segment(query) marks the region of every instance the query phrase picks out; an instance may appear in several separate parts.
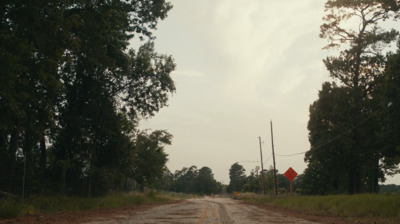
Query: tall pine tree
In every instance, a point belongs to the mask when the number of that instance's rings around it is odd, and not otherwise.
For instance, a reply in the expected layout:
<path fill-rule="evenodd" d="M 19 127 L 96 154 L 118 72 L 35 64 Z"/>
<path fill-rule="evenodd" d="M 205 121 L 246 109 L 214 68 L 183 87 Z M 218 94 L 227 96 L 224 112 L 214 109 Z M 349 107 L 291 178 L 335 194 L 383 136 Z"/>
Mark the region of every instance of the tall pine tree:
<path fill-rule="evenodd" d="M 335 172 L 330 164 L 331 160 L 336 161 L 339 170 L 345 167 L 340 178 L 346 175 L 346 180 L 342 180 L 335 190 L 341 192 L 345 186 L 347 193 L 376 192 L 378 189 L 378 181 L 383 178 L 382 170 L 379 162 L 382 157 L 381 148 L 378 137 L 374 131 L 380 126 L 376 116 L 378 108 L 374 105 L 372 96 L 377 81 L 384 71 L 386 58 L 384 54 L 387 47 L 398 37 L 398 32 L 393 29 L 388 31 L 379 26 L 384 22 L 397 16 L 399 5 L 398 1 L 360 0 L 328 0 L 325 6 L 327 15 L 323 18 L 324 23 L 321 27 L 320 37 L 328 40 L 327 49 L 336 48 L 341 50 L 338 56 L 327 57 L 324 62 L 331 76 L 338 84 L 339 90 L 333 90 L 324 94 L 332 95 L 333 99 L 344 97 L 341 101 L 345 102 L 345 106 L 337 102 L 326 102 L 332 104 L 332 108 L 326 109 L 319 107 L 323 100 L 320 94 L 320 98 L 310 109 L 310 120 L 309 124 L 311 149 L 306 156 L 306 161 L 310 163 L 305 178 L 312 181 L 311 170 L 325 169 L 324 175 L 334 175 Z M 328 120 L 331 127 L 323 127 Z M 333 181 L 334 185 L 337 181 L 325 176 Z M 345 92 L 341 97 L 338 92 Z"/>

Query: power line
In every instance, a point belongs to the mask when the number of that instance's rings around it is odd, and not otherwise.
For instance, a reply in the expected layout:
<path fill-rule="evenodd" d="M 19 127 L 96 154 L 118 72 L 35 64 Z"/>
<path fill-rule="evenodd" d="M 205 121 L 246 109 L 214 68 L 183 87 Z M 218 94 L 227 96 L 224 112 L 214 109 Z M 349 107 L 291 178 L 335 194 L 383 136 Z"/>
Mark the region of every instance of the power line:
<path fill-rule="evenodd" d="M 292 154 L 283 155 L 281 154 L 274 154 L 277 156 L 294 156 L 304 154 L 308 151 L 310 150 L 308 150 L 303 152 Z"/>
<path fill-rule="evenodd" d="M 261 161 L 237 161 L 236 163 L 246 162 L 250 162 L 259 163 Z"/>
<path fill-rule="evenodd" d="M 263 162 L 265 163 L 270 159 L 272 158 L 272 154 L 270 154 L 270 156 Z"/>
<path fill-rule="evenodd" d="M 304 154 L 309 151 L 312 150 L 314 150 L 322 147 L 344 136 L 342 135 L 344 134 L 340 134 L 335 137 L 331 139 L 320 145 L 313 147 L 312 146 L 310 150 L 307 150 L 302 152 L 291 154 L 281 155 L 283 154 L 277 154 L 275 153 L 276 156 L 285 156 L 283 157 L 295 156 L 299 155 Z M 371 114 L 357 124 L 353 126 L 353 127 L 349 129 L 352 130 L 364 123 L 371 118 L 373 114 L 371 112 Z M 330 130 L 325 130 L 319 133 L 324 133 Z M 361 115 L 356 118 L 355 118 L 351 120 L 355 120 L 360 117 L 361 117 Z"/>

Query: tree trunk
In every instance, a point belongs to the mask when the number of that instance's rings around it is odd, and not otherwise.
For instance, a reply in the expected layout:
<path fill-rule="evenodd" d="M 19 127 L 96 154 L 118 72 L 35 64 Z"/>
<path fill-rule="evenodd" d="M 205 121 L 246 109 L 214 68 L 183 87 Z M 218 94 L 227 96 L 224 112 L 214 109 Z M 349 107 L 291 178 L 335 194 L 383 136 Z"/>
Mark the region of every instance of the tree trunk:
<path fill-rule="evenodd" d="M 14 129 L 11 135 L 10 141 L 9 152 L 10 171 L 9 178 L 9 191 L 15 193 L 14 178 L 15 169 L 16 163 L 16 153 L 18 146 L 18 141 L 19 133 L 17 128 L 15 129 Z"/>
<path fill-rule="evenodd" d="M 46 174 L 44 173 L 46 169 L 47 159 L 46 145 L 45 141 L 45 137 L 44 134 L 40 141 L 40 165 L 41 173 L 43 176 Z"/>

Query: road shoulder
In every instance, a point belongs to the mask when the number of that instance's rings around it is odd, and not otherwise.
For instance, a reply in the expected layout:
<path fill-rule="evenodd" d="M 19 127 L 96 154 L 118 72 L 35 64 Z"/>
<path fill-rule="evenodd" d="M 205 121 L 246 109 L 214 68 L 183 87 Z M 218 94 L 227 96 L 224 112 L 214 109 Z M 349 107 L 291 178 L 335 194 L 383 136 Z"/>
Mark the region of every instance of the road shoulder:
<path fill-rule="evenodd" d="M 353 223 L 362 224 L 371 224 L 382 223 L 393 224 L 398 223 L 388 219 L 380 219 L 358 218 L 348 218 L 336 216 L 331 216 L 312 214 L 299 211 L 292 209 L 281 208 L 272 206 L 249 202 L 240 201 L 240 203 L 248 205 L 252 205 L 258 207 L 258 208 L 267 210 L 287 215 L 288 216 L 296 218 L 300 218 L 309 221 L 326 224 L 355 224 Z"/>
<path fill-rule="evenodd" d="M 41 224 L 45 223 L 58 224 L 83 223 L 86 223 L 92 220 L 96 219 L 100 219 L 105 220 L 112 219 L 120 215 L 133 215 L 141 211 L 147 210 L 157 206 L 171 204 L 183 203 L 182 199 L 169 202 L 157 203 L 139 205 L 135 205 L 113 208 L 102 208 L 90 210 L 86 210 L 70 212 L 61 212 L 39 215 L 28 216 L 19 218 L 10 219 L 6 219 L 0 220 L 0 224 Z"/>

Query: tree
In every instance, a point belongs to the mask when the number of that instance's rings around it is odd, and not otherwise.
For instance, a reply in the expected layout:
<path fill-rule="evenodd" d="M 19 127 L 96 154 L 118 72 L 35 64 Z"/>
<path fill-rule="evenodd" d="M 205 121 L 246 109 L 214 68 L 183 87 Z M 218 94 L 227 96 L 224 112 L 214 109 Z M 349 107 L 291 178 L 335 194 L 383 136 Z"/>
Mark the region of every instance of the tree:
<path fill-rule="evenodd" d="M 163 1 L 147 1 L 143 4 L 139 1 L 126 2 L 122 1 L 90 3 L 79 3 L 70 9 L 70 13 L 76 15 L 80 21 L 73 31 L 73 35 L 80 40 L 79 44 L 67 49 L 66 61 L 61 66 L 61 76 L 66 89 L 62 104 L 59 108 L 60 112 L 60 128 L 55 138 L 55 163 L 66 161 L 73 164 L 72 172 L 76 175 L 68 175 L 74 178 L 67 182 L 73 185 L 84 176 L 89 187 L 89 196 L 92 182 L 96 183 L 101 179 L 113 181 L 109 178 L 105 179 L 103 173 L 108 172 L 123 174 L 119 179 L 118 183 L 127 175 L 126 168 L 132 166 L 129 159 L 134 156 L 131 139 L 138 120 L 140 116 L 151 116 L 166 104 L 168 97 L 167 93 L 175 91 L 175 86 L 169 75 L 173 70 L 175 66 L 170 56 L 159 55 L 154 52 L 154 44 L 150 42 L 140 47 L 137 54 L 132 49 L 126 53 L 129 39 L 136 33 L 152 38 L 150 29 L 154 29 L 158 18 L 165 18 L 167 11 L 172 7 Z M 148 177 L 136 177 L 143 185 L 146 178 L 149 183 L 153 177 L 148 173 Z M 163 156 L 159 157 L 162 153 L 155 153 L 155 163 L 163 163 Z M 118 188 L 119 184 L 102 184 L 109 187 L 108 190 Z M 113 144 L 113 139 L 120 139 L 119 144 Z M 142 158 L 154 159 L 141 153 Z M 118 165 L 125 164 L 125 168 Z"/>
<path fill-rule="evenodd" d="M 160 190 L 167 191 L 173 191 L 174 178 L 174 174 L 170 172 L 170 170 L 166 167 L 164 167 L 164 169 L 162 177 L 156 179 L 153 184 L 149 185 L 149 187 Z"/>
<path fill-rule="evenodd" d="M 293 191 L 299 194 L 303 194 L 304 178 L 304 174 L 299 174 L 293 181 Z"/>
<path fill-rule="evenodd" d="M 174 176 L 174 182 L 171 190 L 176 192 L 183 193 L 195 193 L 193 183 L 193 181 L 198 174 L 198 171 L 196 166 L 192 166 L 188 168 L 184 167 L 180 170 L 175 171 Z"/>
<path fill-rule="evenodd" d="M 347 110 L 352 104 L 351 88 L 347 87 L 339 87 L 334 83 L 325 82 L 319 94 L 319 99 L 310 106 L 310 119 L 308 124 L 309 134 L 309 139 L 312 146 L 312 149 L 306 153 L 305 160 L 309 165 L 305 172 L 305 192 L 310 193 L 344 193 L 348 192 L 351 185 L 351 175 L 355 169 L 358 169 L 361 181 L 366 184 L 361 186 L 363 191 L 371 192 L 376 191 L 376 185 L 378 180 L 382 180 L 383 174 L 379 167 L 375 162 L 379 160 L 379 141 L 378 137 L 374 132 L 378 124 L 375 113 L 370 113 L 368 117 L 360 122 L 357 126 L 352 126 L 353 117 L 351 111 Z M 354 129 L 361 128 L 360 134 L 365 138 L 362 142 L 363 153 L 355 154 L 353 150 L 354 136 Z M 357 162 L 357 168 L 353 164 Z M 325 192 L 321 192 L 322 188 Z"/>
<path fill-rule="evenodd" d="M 64 1 L 60 0 L 48 1 L 11 1 L 5 0 L 0 3 L 0 66 L 0 124 L 0 164 L 6 165 L 0 170 L 5 171 L 2 180 L 7 181 L 7 189 L 13 192 L 17 190 L 14 182 L 21 179 L 21 172 L 16 179 L 16 169 L 21 170 L 22 164 L 20 157 L 26 159 L 26 190 L 40 190 L 42 186 L 33 187 L 32 180 L 40 178 L 39 183 L 44 183 L 43 173 L 46 168 L 46 149 L 45 145 L 48 135 L 48 130 L 55 124 L 56 105 L 62 93 L 62 83 L 57 72 L 60 63 L 63 59 L 63 53 L 66 46 L 73 43 L 69 37 L 69 25 L 71 18 L 65 14 Z M 40 155 L 41 160 L 35 160 L 35 155 Z M 17 155 L 18 150 L 22 151 L 22 155 Z M 5 183 L 0 182 L 0 186 L 5 187 Z"/>
<path fill-rule="evenodd" d="M 209 167 L 202 167 L 199 171 L 196 166 L 192 166 L 188 168 L 184 167 L 180 170 L 175 171 L 170 189 L 170 191 L 181 193 L 204 194 L 212 194 L 217 193 L 222 191 L 222 187 L 220 183 L 215 180 L 214 175 Z"/>
<path fill-rule="evenodd" d="M 250 192 L 257 193 L 262 192 L 262 175 L 259 174 L 259 168 L 258 165 L 255 169 L 251 170 L 250 175 L 246 177 L 246 182 L 243 186 L 242 191 L 246 192 Z"/>
<path fill-rule="evenodd" d="M 346 169 L 351 168 L 353 163 L 351 143 L 346 142 L 352 139 L 351 114 L 347 109 L 352 105 L 350 94 L 352 93 L 348 87 L 339 87 L 334 83 L 325 82 L 319 94 L 319 99 L 310 106 L 310 119 L 308 123 L 309 135 L 309 139 L 312 149 L 306 153 L 305 160 L 308 164 L 305 174 L 306 181 L 309 186 L 307 190 L 311 193 L 315 193 L 322 194 L 321 190 L 327 193 L 339 193 L 344 186 L 347 186 L 348 173 L 351 171 Z"/>
<path fill-rule="evenodd" d="M 399 172 L 397 165 L 400 163 L 400 96 L 400 38 L 397 43 L 397 53 L 388 55 L 384 74 L 378 82 L 378 86 L 372 95 L 375 100 L 374 104 L 379 105 L 379 113 L 381 128 L 381 140 L 384 144 L 382 151 L 382 158 L 381 163 L 388 174 L 391 175 Z"/>
<path fill-rule="evenodd" d="M 290 182 L 286 177 L 284 174 L 277 174 L 277 183 L 278 191 L 290 192 Z"/>
<path fill-rule="evenodd" d="M 346 99 L 348 108 L 337 109 L 347 115 L 347 121 L 342 122 L 337 118 L 336 126 L 342 134 L 339 139 L 344 148 L 334 147 L 331 151 L 335 151 L 340 154 L 345 154 L 346 158 L 350 163 L 344 162 L 347 166 L 347 177 L 346 184 L 348 193 L 359 193 L 363 191 L 374 192 L 378 191 L 378 181 L 381 177 L 379 163 L 380 156 L 379 147 L 375 142 L 376 138 L 372 128 L 368 128 L 370 124 L 375 125 L 374 116 L 376 110 L 371 102 L 371 94 L 375 87 L 375 81 L 383 73 L 385 58 L 382 54 L 385 48 L 398 36 L 398 32 L 394 30 L 386 31 L 379 26 L 380 22 L 395 17 L 398 9 L 398 3 L 394 1 L 363 0 L 359 1 L 337 0 L 328 0 L 325 6 L 327 14 L 323 19 L 325 23 L 321 26 L 320 37 L 328 40 L 327 48 L 339 47 L 343 49 L 338 56 L 327 57 L 324 62 L 332 78 L 338 81 L 345 92 L 348 92 Z M 313 154 L 317 154 L 317 150 L 324 151 L 322 147 L 313 148 L 317 146 L 311 140 L 312 148 L 306 157 L 306 161 Z M 315 170 L 326 166 L 320 156 L 316 161 Z M 331 125 L 322 115 L 322 119 L 316 121 L 322 124 Z M 328 131 L 323 140 L 327 141 L 332 133 Z M 354 29 L 350 24 L 359 23 L 358 29 Z M 313 125 L 308 128 L 318 127 Z"/>
<path fill-rule="evenodd" d="M 131 170 L 133 178 L 143 187 L 145 185 L 154 184 L 158 179 L 163 177 L 164 172 L 166 168 L 165 166 L 167 161 L 167 155 L 164 151 L 164 146 L 171 144 L 172 135 L 165 131 L 155 131 L 148 135 L 144 132 L 139 133 L 135 142 L 134 158 L 133 165 Z"/>
<path fill-rule="evenodd" d="M 241 191 L 243 186 L 246 182 L 246 179 L 245 170 L 242 165 L 238 164 L 239 163 L 234 163 L 229 170 L 230 183 L 229 183 L 227 191 L 230 192 Z"/>
<path fill-rule="evenodd" d="M 275 170 L 271 165 L 268 170 L 264 170 L 264 174 L 266 186 L 266 192 L 269 192 L 275 194 L 275 183 L 274 185 L 275 179 L 274 175 L 275 171 L 277 176 L 278 174 L 278 170 Z"/>
<path fill-rule="evenodd" d="M 98 193 L 120 188 L 121 182 L 127 174 L 123 167 L 132 162 L 132 139 L 139 118 L 151 116 L 166 104 L 169 94 L 176 89 L 170 75 L 175 67 L 172 57 L 155 53 L 153 42 L 147 42 L 137 52 L 128 49 L 129 42 L 133 37 L 154 39 L 151 31 L 156 28 L 158 20 L 166 18 L 168 11 L 172 8 L 171 4 L 161 0 L 106 1 L 56 0 L 47 1 L 7 0 L 0 2 L 0 110 L 0 161 L 1 175 L 0 186 L 15 192 L 19 190 L 14 183 L 22 176 L 23 160 L 26 160 L 26 189 L 30 192 L 40 192 L 48 186 L 55 186 L 53 190 L 80 193 L 87 189 L 91 192 L 91 185 L 98 183 L 105 187 L 104 191 Z"/>
<path fill-rule="evenodd" d="M 218 186 L 217 182 L 214 178 L 212 171 L 209 167 L 202 167 L 198 172 L 197 176 L 193 179 L 193 181 L 192 185 L 194 189 L 193 189 L 195 193 L 204 194 L 209 194 L 216 193 L 218 190 Z"/>

